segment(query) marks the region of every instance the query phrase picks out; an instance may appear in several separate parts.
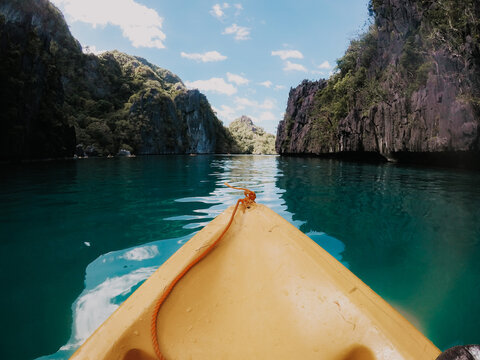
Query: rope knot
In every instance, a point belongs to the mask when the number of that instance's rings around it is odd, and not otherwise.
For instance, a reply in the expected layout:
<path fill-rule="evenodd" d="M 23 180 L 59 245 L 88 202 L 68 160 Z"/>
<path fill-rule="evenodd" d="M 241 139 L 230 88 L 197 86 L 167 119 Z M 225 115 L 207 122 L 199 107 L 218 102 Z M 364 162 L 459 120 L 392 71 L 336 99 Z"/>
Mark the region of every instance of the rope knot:
<path fill-rule="evenodd" d="M 243 204 L 244 206 L 248 207 L 250 204 L 255 203 L 256 195 L 257 194 L 253 191 L 245 188 L 241 188 L 232 186 L 226 182 L 223 184 L 233 189 L 239 190 L 243 190 L 244 192 L 245 198 L 243 199 L 239 199 L 238 202 Z"/>

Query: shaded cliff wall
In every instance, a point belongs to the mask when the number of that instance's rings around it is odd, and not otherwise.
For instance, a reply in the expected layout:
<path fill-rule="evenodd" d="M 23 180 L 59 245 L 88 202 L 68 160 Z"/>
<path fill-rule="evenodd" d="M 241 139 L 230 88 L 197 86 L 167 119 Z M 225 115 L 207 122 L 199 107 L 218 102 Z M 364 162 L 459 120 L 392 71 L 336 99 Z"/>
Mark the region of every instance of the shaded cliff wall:
<path fill-rule="evenodd" d="M 213 112 L 205 96 L 197 90 L 189 90 L 181 93 L 173 99 L 165 95 L 160 95 L 156 90 L 151 90 L 132 104 L 130 112 L 132 118 L 147 118 L 148 120 L 140 123 L 140 129 L 138 141 L 136 148 L 138 154 L 164 154 L 187 153 L 211 153 L 228 151 L 227 136 L 226 131 Z"/>
<path fill-rule="evenodd" d="M 461 153 L 478 162 L 480 147 L 479 141 L 480 69 L 480 2 L 469 0 L 459 2 L 451 0 L 436 1 L 386 0 L 373 0 L 369 7 L 375 19 L 368 32 L 352 43 L 344 56 L 337 63 L 337 72 L 326 82 L 304 82 L 290 92 L 286 114 L 279 126 L 276 145 L 277 151 L 282 154 L 306 153 L 317 154 L 335 154 L 353 152 L 374 152 L 393 160 L 416 159 L 412 154 L 444 154 Z"/>
<path fill-rule="evenodd" d="M 68 29 L 57 9 L 44 0 L 34 2 L 0 1 L 0 126 L 0 159 L 46 158 L 72 156 L 75 146 L 75 132 L 73 126 L 63 112 L 64 94 L 61 71 L 56 58 L 55 49 L 61 47 L 82 53 L 79 44 L 70 37 L 64 37 L 63 34 L 69 34 Z"/>

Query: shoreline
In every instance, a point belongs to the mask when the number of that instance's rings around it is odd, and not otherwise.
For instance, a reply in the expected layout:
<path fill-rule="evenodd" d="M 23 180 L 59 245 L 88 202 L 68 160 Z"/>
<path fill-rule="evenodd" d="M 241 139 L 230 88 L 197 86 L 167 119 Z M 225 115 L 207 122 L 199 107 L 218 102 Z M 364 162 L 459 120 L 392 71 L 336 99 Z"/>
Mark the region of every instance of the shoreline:
<path fill-rule="evenodd" d="M 424 168 L 432 168 L 455 169 L 474 171 L 480 171 L 480 154 L 475 152 L 463 151 L 457 151 L 455 152 L 439 152 L 435 153 L 417 152 L 398 152 L 390 154 L 388 158 L 376 152 L 343 152 L 316 154 L 314 153 L 284 153 L 278 155 L 288 157 L 297 157 L 329 159 L 351 162 L 371 164 L 391 164 L 403 166 L 412 166 Z"/>
<path fill-rule="evenodd" d="M 401 166 L 413 166 L 418 168 L 433 169 L 442 169 L 476 171 L 480 171 L 480 154 L 473 152 L 466 152 L 448 152 L 436 153 L 414 152 L 399 152 L 392 154 L 388 159 L 379 153 L 375 152 L 343 152 L 318 154 L 314 153 L 294 153 L 272 154 L 258 154 L 224 153 L 168 154 L 142 154 L 127 156 L 118 156 L 64 157 L 54 158 L 32 159 L 0 160 L 0 166 L 61 162 L 66 161 L 75 161 L 89 159 L 104 159 L 131 158 L 151 156 L 209 156 L 213 155 L 222 156 L 240 156 L 244 155 L 257 156 L 271 156 L 288 157 L 311 158 L 342 161 L 353 163 L 366 164 L 389 164 Z"/>

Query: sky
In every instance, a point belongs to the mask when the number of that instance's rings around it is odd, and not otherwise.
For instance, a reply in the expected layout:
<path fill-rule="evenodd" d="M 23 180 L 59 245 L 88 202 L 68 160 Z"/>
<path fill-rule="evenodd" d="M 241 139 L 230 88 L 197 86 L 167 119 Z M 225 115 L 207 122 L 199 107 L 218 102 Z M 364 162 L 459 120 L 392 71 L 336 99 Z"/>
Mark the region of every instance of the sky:
<path fill-rule="evenodd" d="M 336 60 L 343 55 L 350 41 L 366 31 L 369 21 L 367 7 L 368 0 L 279 0 L 275 1 L 245 0 L 229 2 L 221 2 L 205 0 L 51 0 L 63 13 L 74 37 L 78 39 L 85 51 L 96 53 L 114 49 L 133 55 L 142 57 L 156 65 L 169 70 L 178 75 L 189 89 L 198 89 L 206 95 L 218 117 L 226 125 L 242 115 L 250 116 L 257 125 L 274 134 L 286 108 L 290 88 L 298 86 L 304 79 L 313 80 L 329 77 L 335 70 Z"/>

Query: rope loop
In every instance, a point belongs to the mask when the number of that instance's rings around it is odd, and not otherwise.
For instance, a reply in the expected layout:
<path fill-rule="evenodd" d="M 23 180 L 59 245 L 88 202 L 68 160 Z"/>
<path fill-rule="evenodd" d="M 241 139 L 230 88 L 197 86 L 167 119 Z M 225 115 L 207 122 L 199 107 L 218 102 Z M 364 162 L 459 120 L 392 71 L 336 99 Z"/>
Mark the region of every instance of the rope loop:
<path fill-rule="evenodd" d="M 158 339 L 157 322 L 159 312 L 161 307 L 176 285 L 188 272 L 192 268 L 210 253 L 223 237 L 232 223 L 235 215 L 240 204 L 248 208 L 255 202 L 256 196 L 255 192 L 245 188 L 236 187 L 232 186 L 225 182 L 225 185 L 233 189 L 244 191 L 245 198 L 237 200 L 236 204 L 228 223 L 225 228 L 216 240 L 210 244 L 207 248 L 189 263 L 176 277 L 166 288 L 155 304 L 151 320 L 151 338 L 153 347 L 155 354 L 159 360 L 166 360 L 159 347 Z"/>

